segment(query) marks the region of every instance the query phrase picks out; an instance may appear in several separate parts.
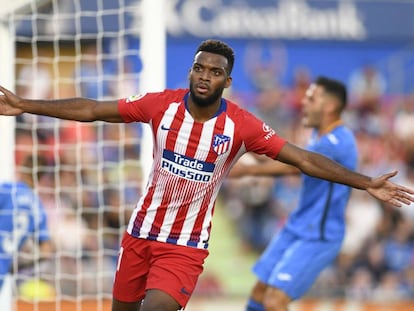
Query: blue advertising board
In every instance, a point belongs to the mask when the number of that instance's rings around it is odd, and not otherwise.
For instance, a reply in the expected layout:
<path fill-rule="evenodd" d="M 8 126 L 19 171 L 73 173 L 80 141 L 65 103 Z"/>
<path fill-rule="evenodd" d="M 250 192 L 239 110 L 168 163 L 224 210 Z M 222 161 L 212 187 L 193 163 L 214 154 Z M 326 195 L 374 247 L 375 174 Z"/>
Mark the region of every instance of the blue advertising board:
<path fill-rule="evenodd" d="M 216 37 L 236 39 L 322 40 L 366 41 L 371 40 L 397 40 L 410 41 L 414 39 L 414 3 L 410 1 L 348 0 L 166 0 L 167 30 L 169 37 L 178 39 Z M 85 34 L 95 34 L 103 30 L 110 32 L 126 31 L 130 33 L 139 31 L 139 0 L 104 0 L 65 0 L 52 10 L 52 6 L 46 5 L 39 9 L 37 16 L 22 20 L 17 29 L 19 35 L 32 35 L 33 23 L 37 21 L 37 31 L 46 33 L 51 30 L 40 26 L 50 20 L 55 19 L 59 25 L 54 31 L 63 35 L 74 34 L 81 32 Z"/>
<path fill-rule="evenodd" d="M 414 40 L 414 4 L 407 1 L 366 1 L 288 0 L 188 0 L 169 0 L 169 8 L 170 16 L 167 24 L 169 35 L 176 38 L 191 37 L 216 37 L 246 39 L 254 38 L 259 39 L 308 40 L 346 40 L 351 41 L 382 40 Z"/>

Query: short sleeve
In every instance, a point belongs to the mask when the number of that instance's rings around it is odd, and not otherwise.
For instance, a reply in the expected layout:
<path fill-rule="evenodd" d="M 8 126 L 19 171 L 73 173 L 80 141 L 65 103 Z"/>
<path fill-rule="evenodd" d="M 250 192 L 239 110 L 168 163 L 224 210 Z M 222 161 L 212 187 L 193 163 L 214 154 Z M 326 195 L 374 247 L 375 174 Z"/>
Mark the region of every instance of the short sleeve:
<path fill-rule="evenodd" d="M 136 122 L 149 123 L 157 113 L 164 111 L 165 107 L 174 102 L 182 102 L 184 95 L 189 91 L 186 89 L 182 89 L 172 90 L 166 89 L 161 92 L 145 93 L 138 95 L 131 96 L 127 98 L 121 99 L 118 102 L 118 110 L 125 123 Z"/>
<path fill-rule="evenodd" d="M 161 93 L 146 93 L 144 94 L 136 95 L 121 99 L 118 102 L 118 107 L 120 114 L 122 118 L 126 123 L 135 122 L 142 122 L 147 123 L 151 120 L 152 116 L 156 107 L 156 103 L 161 101 Z"/>
<path fill-rule="evenodd" d="M 244 120 L 241 124 L 240 133 L 245 144 L 247 151 L 266 155 L 274 160 L 277 157 L 280 151 L 287 141 L 283 138 L 277 135 L 275 131 L 265 123 L 261 120 L 256 117 L 252 114 L 244 110 Z"/>

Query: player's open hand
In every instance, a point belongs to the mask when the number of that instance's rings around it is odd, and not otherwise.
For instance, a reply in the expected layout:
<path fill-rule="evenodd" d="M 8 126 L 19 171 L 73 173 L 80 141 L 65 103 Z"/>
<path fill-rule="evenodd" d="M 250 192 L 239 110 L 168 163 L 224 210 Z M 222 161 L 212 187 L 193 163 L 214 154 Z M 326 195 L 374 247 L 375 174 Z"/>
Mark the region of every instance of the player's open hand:
<path fill-rule="evenodd" d="M 372 186 L 366 189 L 372 196 L 382 201 L 395 207 L 400 207 L 403 205 L 408 205 L 414 202 L 414 190 L 408 188 L 397 184 L 392 183 L 389 179 L 393 177 L 397 174 L 397 171 L 393 171 L 395 172 L 388 173 L 372 179 Z"/>
<path fill-rule="evenodd" d="M 24 112 L 23 110 L 17 107 L 17 105 L 21 100 L 21 98 L 12 92 L 8 90 L 1 86 L 0 87 L 0 115 L 11 116 L 16 116 Z"/>

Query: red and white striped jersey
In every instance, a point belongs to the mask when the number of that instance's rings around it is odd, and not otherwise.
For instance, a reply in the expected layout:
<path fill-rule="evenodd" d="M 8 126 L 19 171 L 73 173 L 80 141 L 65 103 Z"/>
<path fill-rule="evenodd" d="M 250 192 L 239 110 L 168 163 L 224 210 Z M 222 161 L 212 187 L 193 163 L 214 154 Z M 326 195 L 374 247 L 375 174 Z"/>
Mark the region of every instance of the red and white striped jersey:
<path fill-rule="evenodd" d="M 147 123 L 152 127 L 154 142 L 153 153 L 154 159 L 152 168 L 144 194 L 138 203 L 131 217 L 127 230 L 134 237 L 207 249 L 216 198 L 222 183 L 234 163 L 246 152 L 253 152 L 275 158 L 286 141 L 276 135 L 275 131 L 251 114 L 230 101 L 223 99 L 219 110 L 214 117 L 203 123 L 195 121 L 186 108 L 189 89 L 177 89 L 154 93 L 149 93 L 119 100 L 119 112 L 126 123 L 137 121 Z"/>

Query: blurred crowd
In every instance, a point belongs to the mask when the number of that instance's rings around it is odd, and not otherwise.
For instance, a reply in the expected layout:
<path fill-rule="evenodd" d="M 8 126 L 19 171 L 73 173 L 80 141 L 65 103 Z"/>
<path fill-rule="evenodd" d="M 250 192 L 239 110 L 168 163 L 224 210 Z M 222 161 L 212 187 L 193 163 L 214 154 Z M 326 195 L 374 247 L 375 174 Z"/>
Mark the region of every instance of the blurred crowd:
<path fill-rule="evenodd" d="M 140 157 L 141 129 L 139 124 L 124 125 L 100 123 L 86 124 L 28 115 L 23 115 L 16 120 L 16 169 L 27 154 L 38 153 L 48 157 L 49 165 L 38 169 L 48 171 L 35 186 L 47 209 L 56 255 L 52 265 L 42 266 L 40 273 L 42 278 L 56 288 L 60 295 L 82 297 L 111 294 L 113 272 L 115 268 L 119 243 L 131 212 L 141 193 L 142 182 Z M 308 295 L 316 297 L 344 297 L 363 300 L 390 300 L 414 297 L 414 208 L 410 206 L 395 209 L 376 202 L 364 192 L 354 190 L 347 211 L 348 229 L 341 254 L 333 265 L 324 271 Z M 372 64 L 362 67 L 345 82 L 349 88 L 349 103 L 345 121 L 356 133 L 360 154 L 359 171 L 372 175 L 378 175 L 396 169 L 400 170 L 396 180 L 402 184 L 414 187 L 414 95 L 388 94 L 386 81 Z M 238 180 L 227 180 L 220 195 L 221 206 L 236 226 L 244 251 L 259 254 L 284 223 L 289 212 L 295 207 L 301 185 L 298 177 L 289 176 L 281 178 L 244 177 Z M 255 92 L 247 94 L 238 90 L 231 90 L 225 95 L 254 113 L 275 129 L 278 134 L 303 147 L 309 132 L 301 126 L 301 98 L 314 77 L 305 66 L 297 69 L 292 82 L 284 85 L 277 80 L 277 74 L 271 66 L 250 68 Z M 82 96 L 101 99 L 133 95 L 138 89 L 138 81 L 135 75 L 123 74 L 124 80 L 115 83 L 105 80 L 96 49 L 91 47 L 82 55 L 82 61 L 74 70 L 73 77 L 77 83 L 65 96 Z M 22 97 L 50 98 L 57 94 L 49 67 L 27 65 L 18 70 L 17 91 Z M 20 283 L 30 277 L 30 271 L 22 271 Z M 129 71 L 126 64 L 122 70 Z"/>

